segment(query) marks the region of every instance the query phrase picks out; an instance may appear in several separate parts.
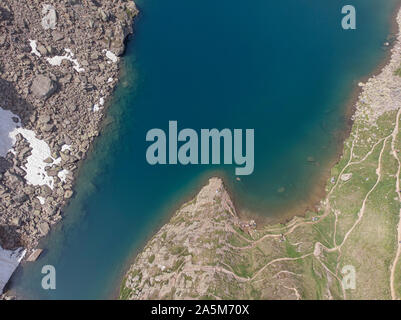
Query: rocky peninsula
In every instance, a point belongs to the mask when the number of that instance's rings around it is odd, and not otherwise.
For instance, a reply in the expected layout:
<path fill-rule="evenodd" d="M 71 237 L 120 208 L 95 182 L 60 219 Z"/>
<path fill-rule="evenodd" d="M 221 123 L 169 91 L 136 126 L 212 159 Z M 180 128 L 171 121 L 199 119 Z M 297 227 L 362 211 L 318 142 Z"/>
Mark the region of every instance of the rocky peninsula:
<path fill-rule="evenodd" d="M 134 2 L 126 0 L 104 1 L 88 0 L 50 1 L 28 0 L 3 0 L 0 5 L 0 270 L 10 270 L 0 274 L 0 295 L 16 261 L 20 262 L 22 256 L 29 257 L 37 245 L 39 239 L 47 234 L 52 225 L 62 219 L 64 206 L 73 195 L 74 174 L 87 153 L 93 139 L 99 135 L 100 126 L 108 100 L 119 78 L 119 60 L 124 51 L 124 41 L 133 31 L 133 18 L 139 13 Z M 18 248 L 25 248 L 23 254 Z"/>
<path fill-rule="evenodd" d="M 326 185 L 326 195 L 315 212 L 311 211 L 286 223 L 274 225 L 256 226 L 253 221 L 245 222 L 240 220 L 222 181 L 213 177 L 193 200 L 183 205 L 163 227 L 158 231 L 137 256 L 124 277 L 120 292 L 120 299 L 401 299 L 401 187 L 400 183 L 401 167 L 400 152 L 401 148 L 400 127 L 401 103 L 401 35 L 399 30 L 389 61 L 377 75 L 373 76 L 365 83 L 360 83 L 361 92 L 355 106 L 352 131 L 345 142 L 342 156 L 331 172 L 331 176 Z M 401 27 L 401 10 L 396 16 L 397 25 Z"/>

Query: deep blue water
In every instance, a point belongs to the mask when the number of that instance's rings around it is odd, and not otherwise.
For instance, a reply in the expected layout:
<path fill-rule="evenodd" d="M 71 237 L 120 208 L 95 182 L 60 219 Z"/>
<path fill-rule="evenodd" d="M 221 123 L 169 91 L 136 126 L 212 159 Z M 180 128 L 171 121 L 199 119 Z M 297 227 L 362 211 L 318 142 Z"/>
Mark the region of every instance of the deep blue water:
<path fill-rule="evenodd" d="M 115 297 L 124 269 L 143 244 L 180 204 L 196 193 L 207 178 L 216 174 L 223 176 L 240 209 L 264 217 L 278 217 L 288 210 L 308 200 L 318 179 L 338 152 L 339 140 L 346 127 L 346 105 L 356 84 L 361 78 L 370 74 L 385 56 L 383 45 L 390 33 L 390 18 L 397 0 L 353 0 L 357 13 L 357 31 L 344 31 L 341 27 L 341 7 L 349 2 L 344 1 L 298 0 L 269 1 L 207 0 L 201 1 L 179 0 L 137 0 L 141 13 L 135 24 L 136 33 L 129 43 L 123 60 L 124 72 L 109 109 L 104 131 L 80 171 L 75 196 L 66 210 L 66 217 L 41 244 L 47 251 L 36 263 L 23 265 L 13 279 L 11 288 L 25 298 L 62 298 L 95 299 Z M 255 128 L 255 170 L 253 175 L 241 177 L 241 182 L 235 181 L 234 166 L 149 166 L 145 160 L 146 132 L 152 128 L 168 129 L 168 120 L 178 120 L 179 128 Z M 57 273 L 57 289 L 52 291 L 41 290 L 41 267 L 46 264 L 55 265 Z M 313 157 L 316 162 L 308 162 L 307 157 Z"/>

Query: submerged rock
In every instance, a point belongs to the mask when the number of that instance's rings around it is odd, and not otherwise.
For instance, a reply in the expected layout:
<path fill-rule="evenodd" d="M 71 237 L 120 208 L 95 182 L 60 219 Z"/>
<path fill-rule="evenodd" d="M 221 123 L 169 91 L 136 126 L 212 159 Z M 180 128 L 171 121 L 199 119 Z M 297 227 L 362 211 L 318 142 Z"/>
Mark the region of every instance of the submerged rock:
<path fill-rule="evenodd" d="M 47 222 L 43 222 L 39 224 L 39 228 L 38 226 L 40 232 L 44 235 L 45 235 L 49 232 L 50 228 L 48 223 Z"/>

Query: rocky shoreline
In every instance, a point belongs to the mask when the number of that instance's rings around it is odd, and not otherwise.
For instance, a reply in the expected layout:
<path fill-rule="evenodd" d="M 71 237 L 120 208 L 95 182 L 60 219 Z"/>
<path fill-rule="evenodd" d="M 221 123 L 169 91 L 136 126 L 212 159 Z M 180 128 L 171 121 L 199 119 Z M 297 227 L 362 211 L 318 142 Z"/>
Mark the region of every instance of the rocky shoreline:
<path fill-rule="evenodd" d="M 119 58 L 124 52 L 126 37 L 133 33 L 132 22 L 138 11 L 133 1 L 126 0 L 104 1 L 89 0 L 49 1 L 5 0 L 0 3 L 0 247 L 8 251 L 21 247 L 27 248 L 27 257 L 38 244 L 39 239 L 48 233 L 52 225 L 62 218 L 64 206 L 73 195 L 74 173 L 85 156 L 94 138 L 98 135 L 106 104 L 118 81 L 119 75 Z"/>
<path fill-rule="evenodd" d="M 256 228 L 255 221 L 240 221 L 234 205 L 221 178 L 211 178 L 208 182 L 199 192 L 194 199 L 182 205 L 169 222 L 165 224 L 147 244 L 143 250 L 138 255 L 126 274 L 120 292 L 120 299 L 137 299 L 141 300 L 156 299 L 191 299 L 204 296 L 214 280 L 214 274 L 222 271 L 217 262 L 225 253 L 227 244 L 233 235 L 233 230 L 236 229 L 246 233 L 252 233 Z M 199 265 L 206 265 L 204 274 L 200 274 Z"/>

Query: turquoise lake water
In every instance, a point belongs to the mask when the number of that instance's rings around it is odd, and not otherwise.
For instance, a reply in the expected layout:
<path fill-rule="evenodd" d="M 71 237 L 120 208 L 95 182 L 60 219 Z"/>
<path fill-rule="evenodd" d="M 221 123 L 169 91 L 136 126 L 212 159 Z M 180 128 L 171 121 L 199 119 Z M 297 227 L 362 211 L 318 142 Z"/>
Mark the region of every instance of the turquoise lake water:
<path fill-rule="evenodd" d="M 387 54 L 382 45 L 390 34 L 390 19 L 397 0 L 353 0 L 357 13 L 357 31 L 344 31 L 341 27 L 341 8 L 350 1 L 293 0 L 271 1 L 206 0 L 202 1 L 180 0 L 137 0 L 141 13 L 135 24 L 136 35 L 128 42 L 126 54 L 122 62 L 124 70 L 121 81 L 113 97 L 102 134 L 79 172 L 75 196 L 65 211 L 66 217 L 41 244 L 47 251 L 36 263 L 27 264 L 19 269 L 12 280 L 11 289 L 25 298 L 62 299 L 95 299 L 114 298 L 118 293 L 118 286 L 126 267 L 141 247 L 181 204 L 195 194 L 208 178 L 215 175 L 223 176 L 240 210 L 261 216 L 277 218 L 296 204 L 307 202 L 315 185 L 337 153 L 342 132 L 347 128 L 346 105 L 358 81 L 371 73 Z M 255 128 L 255 170 L 251 176 L 243 176 L 240 181 L 235 181 L 234 166 L 149 166 L 146 161 L 146 132 L 153 128 L 168 129 L 168 120 L 177 120 L 179 128 L 231 128 Z M 41 267 L 47 264 L 55 265 L 57 273 L 57 290 L 46 291 L 41 288 Z M 311 156 L 315 162 L 306 161 Z"/>

